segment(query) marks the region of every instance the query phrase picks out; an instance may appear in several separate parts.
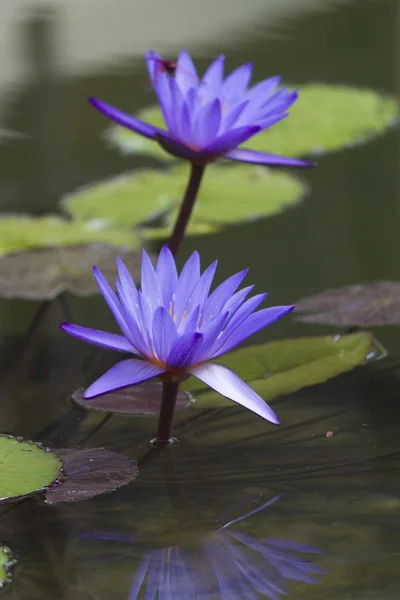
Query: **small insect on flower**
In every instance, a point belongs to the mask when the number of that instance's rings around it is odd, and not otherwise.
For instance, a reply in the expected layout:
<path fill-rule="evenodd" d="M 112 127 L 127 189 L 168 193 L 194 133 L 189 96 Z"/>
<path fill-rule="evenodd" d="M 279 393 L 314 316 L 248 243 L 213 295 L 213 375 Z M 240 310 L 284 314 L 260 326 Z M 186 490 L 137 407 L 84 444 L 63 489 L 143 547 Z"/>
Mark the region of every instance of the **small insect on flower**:
<path fill-rule="evenodd" d="M 165 59 L 155 53 L 148 56 L 148 60 L 156 62 L 156 68 L 155 68 L 151 77 L 152 85 L 154 85 L 154 83 L 159 76 L 164 73 L 172 77 L 173 77 L 178 73 L 192 81 L 192 85 L 197 85 L 200 80 L 199 77 L 188 69 L 187 69 L 176 61 Z"/>
<path fill-rule="evenodd" d="M 94 267 L 94 274 L 101 292 L 121 330 L 123 335 L 96 330 L 68 323 L 62 323 L 61 328 L 66 332 L 84 341 L 106 348 L 132 354 L 136 357 L 120 361 L 90 386 L 83 395 L 87 399 L 158 377 L 163 381 L 178 383 L 192 375 L 224 396 L 238 403 L 275 424 L 280 422 L 277 416 L 264 400 L 231 370 L 224 366 L 211 361 L 233 349 L 253 334 L 263 329 L 292 310 L 295 306 L 277 306 L 255 311 L 268 295 L 263 293 L 246 300 L 253 286 L 236 291 L 247 273 L 246 269 L 230 277 L 209 294 L 218 261 L 213 262 L 201 275 L 199 254 L 194 251 L 178 275 L 173 255 L 166 245 L 161 252 L 155 269 L 147 254 L 143 251 L 141 279 L 141 290 L 137 289 L 131 276 L 122 261 L 118 260 L 118 276 L 115 293 L 98 268 Z"/>

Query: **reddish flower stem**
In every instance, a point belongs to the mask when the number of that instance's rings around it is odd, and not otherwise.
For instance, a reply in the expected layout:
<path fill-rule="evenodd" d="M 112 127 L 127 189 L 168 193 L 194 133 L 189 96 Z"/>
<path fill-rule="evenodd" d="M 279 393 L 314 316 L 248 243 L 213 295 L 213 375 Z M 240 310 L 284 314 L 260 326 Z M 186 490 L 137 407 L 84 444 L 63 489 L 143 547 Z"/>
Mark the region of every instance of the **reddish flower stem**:
<path fill-rule="evenodd" d="M 174 226 L 173 231 L 168 242 L 168 246 L 174 256 L 176 256 L 181 246 L 192 211 L 200 186 L 206 165 L 192 164 L 191 167 L 191 172 L 189 180 L 177 219 Z"/>
<path fill-rule="evenodd" d="M 172 425 L 179 386 L 179 382 L 175 381 L 164 381 L 163 384 L 161 404 L 157 432 L 157 436 L 153 443 L 155 445 L 168 445 L 172 443 L 171 436 Z"/>

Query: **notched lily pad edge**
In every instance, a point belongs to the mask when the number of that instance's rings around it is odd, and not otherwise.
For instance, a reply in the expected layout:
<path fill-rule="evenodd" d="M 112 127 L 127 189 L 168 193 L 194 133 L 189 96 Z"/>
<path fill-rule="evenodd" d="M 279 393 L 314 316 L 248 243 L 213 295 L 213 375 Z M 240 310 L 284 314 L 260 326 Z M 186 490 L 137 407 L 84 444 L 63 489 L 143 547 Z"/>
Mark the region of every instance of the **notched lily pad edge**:
<path fill-rule="evenodd" d="M 60 466 L 59 474 L 56 479 L 49 483 L 49 484 L 31 492 L 17 496 L 12 496 L 4 498 L 0 497 L 0 505 L 10 503 L 16 503 L 34 496 L 47 492 L 51 485 L 58 481 L 62 474 L 62 462 L 60 458 L 61 463 Z M 55 451 L 49 447 L 39 442 L 36 442 L 31 440 L 27 440 L 21 436 L 17 436 L 9 434 L 0 433 L 0 437 L 9 438 L 21 443 L 30 444 L 40 449 L 53 454 L 57 456 Z"/>
<path fill-rule="evenodd" d="M 15 555 L 8 546 L 0 543 L 0 554 L 4 554 L 7 560 L 8 561 L 1 565 L 1 569 L 5 568 L 4 569 L 6 574 L 6 579 L 0 579 L 0 593 L 4 591 L 12 582 L 13 572 L 17 564 L 17 560 Z"/>

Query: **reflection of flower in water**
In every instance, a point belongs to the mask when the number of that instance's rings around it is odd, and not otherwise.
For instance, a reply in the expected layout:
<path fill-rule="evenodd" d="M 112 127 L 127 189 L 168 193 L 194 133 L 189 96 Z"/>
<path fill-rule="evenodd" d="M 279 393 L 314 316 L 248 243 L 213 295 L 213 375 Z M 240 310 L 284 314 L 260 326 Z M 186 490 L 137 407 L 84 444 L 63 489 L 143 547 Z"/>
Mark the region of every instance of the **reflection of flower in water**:
<path fill-rule="evenodd" d="M 286 579 L 297 580 L 308 583 L 319 583 L 312 574 L 325 572 L 295 553 L 309 553 L 320 554 L 319 550 L 309 546 L 280 539 L 266 538 L 261 540 L 230 527 L 278 500 L 278 496 L 255 510 L 226 524 L 216 532 L 206 535 L 197 545 L 174 546 L 150 551 L 145 554 L 136 570 L 127 600 L 137 600 L 142 589 L 146 600 L 164 600 L 174 599 L 191 600 L 197 598 L 208 600 L 221 598 L 229 600 L 251 599 L 258 600 L 258 594 L 276 600 L 287 593 Z"/>

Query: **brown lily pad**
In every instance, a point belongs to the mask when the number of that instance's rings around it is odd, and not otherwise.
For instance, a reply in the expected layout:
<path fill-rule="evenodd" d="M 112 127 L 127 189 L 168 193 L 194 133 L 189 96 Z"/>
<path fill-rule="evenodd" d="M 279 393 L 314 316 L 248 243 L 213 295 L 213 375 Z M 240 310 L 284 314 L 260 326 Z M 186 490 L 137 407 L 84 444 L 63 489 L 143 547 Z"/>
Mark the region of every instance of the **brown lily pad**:
<path fill-rule="evenodd" d="M 320 294 L 302 299 L 296 303 L 296 312 L 319 311 L 314 314 L 298 317 L 299 322 L 365 327 L 400 324 L 400 282 L 383 282 L 366 284 L 326 290 Z"/>
<path fill-rule="evenodd" d="M 79 296 L 87 296 L 100 293 L 92 272 L 93 265 L 98 266 L 108 280 L 114 280 L 117 274 L 116 259 L 117 255 L 122 259 L 132 274 L 134 278 L 138 279 L 140 275 L 141 257 L 139 250 L 130 250 L 110 245 L 109 244 L 94 244 L 65 247 L 55 247 L 27 250 L 13 253 L 0 258 L 0 297 L 39 300 L 50 300 L 66 290 Z"/>
<path fill-rule="evenodd" d="M 155 381 L 149 381 L 134 386 L 114 391 L 110 393 L 90 399 L 83 399 L 84 388 L 80 388 L 74 392 L 73 399 L 79 406 L 86 409 L 102 411 L 115 414 L 126 415 L 152 415 L 159 414 L 161 405 L 162 384 Z M 193 401 L 191 396 L 187 391 L 179 390 L 176 405 L 176 410 L 180 410 L 190 405 Z"/>
<path fill-rule="evenodd" d="M 134 480 L 138 473 L 138 467 L 130 458 L 125 455 L 99 448 L 92 449 L 63 449 L 57 450 L 57 454 L 63 463 L 63 478 L 49 489 L 46 494 L 46 502 L 50 504 L 61 502 L 70 502 L 84 500 L 106 493 L 110 493 Z"/>

